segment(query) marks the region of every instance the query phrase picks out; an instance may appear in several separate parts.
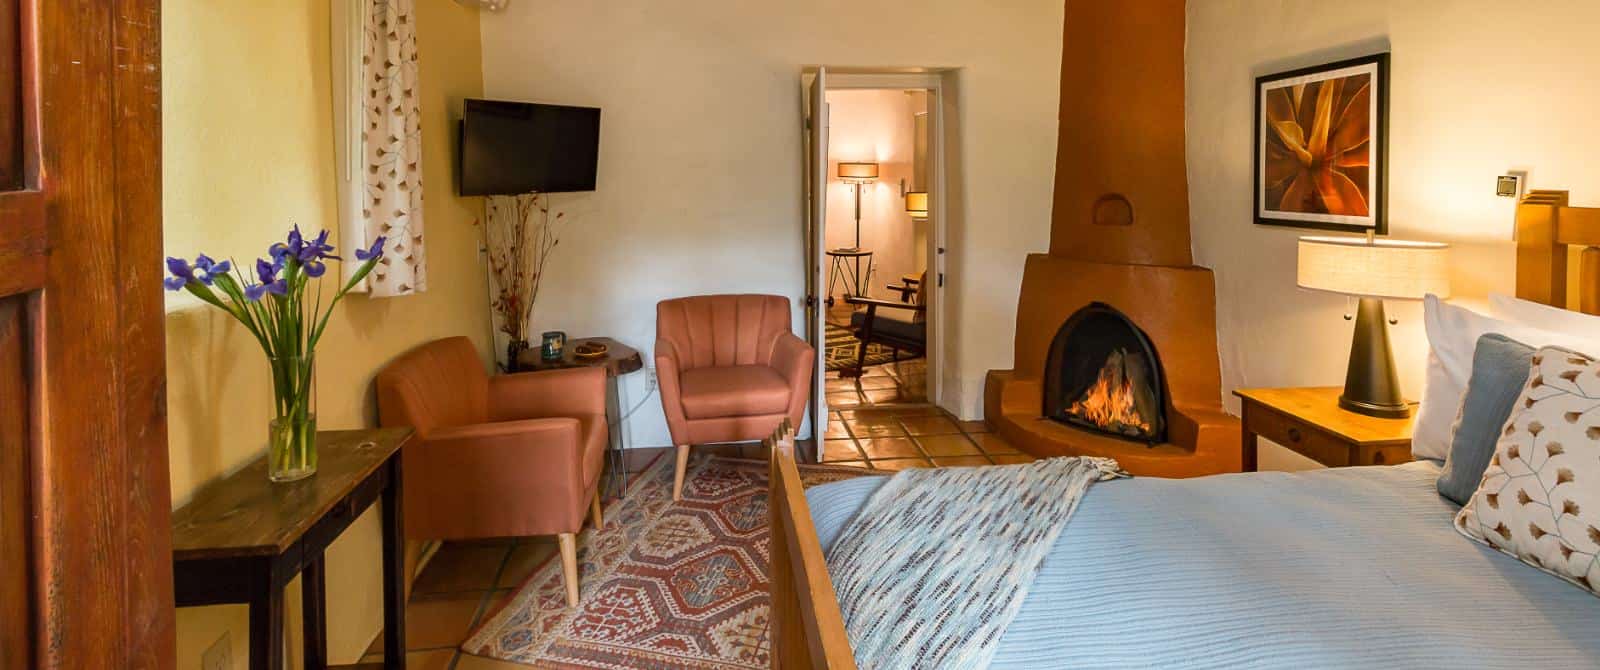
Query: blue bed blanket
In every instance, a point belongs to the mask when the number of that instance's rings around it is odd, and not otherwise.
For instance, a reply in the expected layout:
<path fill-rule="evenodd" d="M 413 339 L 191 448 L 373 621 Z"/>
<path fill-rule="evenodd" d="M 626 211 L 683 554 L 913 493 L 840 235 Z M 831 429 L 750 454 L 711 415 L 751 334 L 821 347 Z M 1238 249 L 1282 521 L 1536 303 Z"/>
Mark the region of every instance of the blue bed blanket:
<path fill-rule="evenodd" d="M 1091 489 L 1049 553 L 1020 611 L 1002 637 L 991 668 L 1297 668 L 1600 668 L 1600 598 L 1458 535 L 1450 524 L 1457 507 L 1436 494 L 1437 464 L 1420 462 L 1397 466 L 1218 476 L 1185 480 L 1142 478 L 1104 482 Z M 824 550 L 885 478 L 865 477 L 814 487 L 807 495 Z"/>

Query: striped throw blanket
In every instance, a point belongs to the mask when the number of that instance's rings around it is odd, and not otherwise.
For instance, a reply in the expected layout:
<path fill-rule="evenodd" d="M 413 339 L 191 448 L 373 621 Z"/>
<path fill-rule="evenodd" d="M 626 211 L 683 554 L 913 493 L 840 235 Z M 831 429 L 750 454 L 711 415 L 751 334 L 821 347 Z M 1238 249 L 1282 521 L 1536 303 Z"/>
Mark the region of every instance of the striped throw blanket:
<path fill-rule="evenodd" d="M 1025 465 L 907 470 L 895 475 L 870 497 L 831 547 L 827 560 L 858 666 L 864 669 L 979 669 L 987 667 L 1006 628 L 1018 612 L 1048 551 L 1092 482 L 1127 476 L 1112 459 L 1074 457 L 1042 460 Z"/>

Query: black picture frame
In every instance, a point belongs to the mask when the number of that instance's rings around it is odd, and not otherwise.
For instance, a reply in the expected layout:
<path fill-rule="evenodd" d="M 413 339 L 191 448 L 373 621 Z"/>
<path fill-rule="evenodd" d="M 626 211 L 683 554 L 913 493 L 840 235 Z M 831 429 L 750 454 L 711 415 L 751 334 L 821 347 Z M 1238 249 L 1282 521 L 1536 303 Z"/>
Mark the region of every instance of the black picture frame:
<path fill-rule="evenodd" d="M 1388 213 L 1389 51 L 1360 57 L 1260 76 L 1254 79 L 1254 119 L 1252 136 L 1252 206 L 1254 222 L 1258 225 L 1301 228 L 1383 235 L 1388 234 Z M 1268 186 L 1265 173 L 1269 132 L 1276 132 L 1265 123 L 1263 106 L 1268 93 L 1292 86 L 1292 81 L 1310 79 L 1311 83 L 1359 76 L 1371 73 L 1372 118 L 1368 119 L 1367 158 L 1368 189 L 1365 193 L 1366 217 L 1310 211 L 1292 211 L 1269 205 L 1266 195 L 1278 193 L 1281 186 L 1286 195 L 1300 174 Z M 1326 164 L 1330 158 L 1318 156 L 1314 165 Z M 1304 168 L 1309 175 L 1313 169 Z"/>

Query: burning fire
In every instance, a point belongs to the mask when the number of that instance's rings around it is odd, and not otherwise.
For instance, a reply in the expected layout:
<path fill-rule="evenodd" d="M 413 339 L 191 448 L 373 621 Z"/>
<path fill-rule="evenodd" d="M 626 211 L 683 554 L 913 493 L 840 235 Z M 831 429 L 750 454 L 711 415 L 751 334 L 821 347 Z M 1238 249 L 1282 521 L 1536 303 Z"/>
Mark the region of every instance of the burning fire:
<path fill-rule="evenodd" d="M 1115 361 L 1109 361 L 1100 371 L 1096 383 L 1086 391 L 1081 399 L 1071 405 L 1068 412 L 1084 419 L 1103 429 L 1120 433 L 1144 434 L 1151 430 L 1150 424 L 1140 415 L 1135 406 L 1133 383 L 1121 370 Z"/>

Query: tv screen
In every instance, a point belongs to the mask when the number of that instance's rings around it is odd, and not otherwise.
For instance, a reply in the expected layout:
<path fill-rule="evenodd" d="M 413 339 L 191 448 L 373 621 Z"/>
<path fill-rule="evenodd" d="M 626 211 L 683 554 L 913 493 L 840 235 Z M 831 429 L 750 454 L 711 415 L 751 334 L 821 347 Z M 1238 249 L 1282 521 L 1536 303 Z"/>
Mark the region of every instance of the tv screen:
<path fill-rule="evenodd" d="M 461 195 L 511 195 L 535 192 L 549 193 L 595 190 L 601 109 L 594 108 L 473 99 L 466 99 L 461 124 L 458 182 Z"/>

